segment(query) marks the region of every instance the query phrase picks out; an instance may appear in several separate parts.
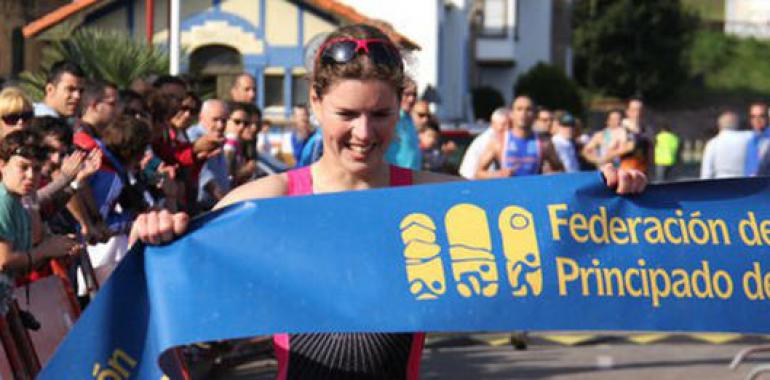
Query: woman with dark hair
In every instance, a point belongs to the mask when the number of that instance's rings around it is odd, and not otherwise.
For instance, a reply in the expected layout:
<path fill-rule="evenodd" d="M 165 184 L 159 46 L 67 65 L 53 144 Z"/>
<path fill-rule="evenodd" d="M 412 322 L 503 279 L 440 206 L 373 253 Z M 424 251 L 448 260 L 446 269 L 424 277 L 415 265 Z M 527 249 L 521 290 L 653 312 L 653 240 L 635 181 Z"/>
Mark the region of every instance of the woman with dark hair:
<path fill-rule="evenodd" d="M 396 46 L 378 29 L 365 25 L 353 25 L 344 27 L 329 35 L 319 49 L 311 76 L 311 105 L 323 131 L 323 154 L 317 163 L 281 174 L 267 176 L 240 186 L 228 194 L 215 208 L 220 208 L 236 202 L 250 199 L 305 195 L 452 181 L 458 178 L 436 173 L 409 170 L 388 164 L 384 158 L 399 118 L 399 105 L 405 81 L 403 61 Z M 327 379 L 346 378 L 391 378 L 412 379 L 417 377 L 424 336 L 420 333 L 375 333 L 331 334 L 283 334 L 275 337 L 276 354 L 279 364 L 279 378 Z M 186 230 L 187 215 L 161 212 L 140 215 L 132 232 L 134 237 L 153 244 L 169 241 Z M 616 186 L 619 193 L 640 192 L 646 183 L 645 176 L 635 172 L 619 173 L 609 168 L 606 174 L 610 186 Z"/>
<path fill-rule="evenodd" d="M 185 141 L 190 142 L 186 135 L 185 131 L 192 125 L 197 117 L 201 107 L 201 100 L 194 92 L 188 91 L 185 96 L 181 101 L 178 110 L 170 119 L 170 124 L 182 137 L 183 135 Z"/>

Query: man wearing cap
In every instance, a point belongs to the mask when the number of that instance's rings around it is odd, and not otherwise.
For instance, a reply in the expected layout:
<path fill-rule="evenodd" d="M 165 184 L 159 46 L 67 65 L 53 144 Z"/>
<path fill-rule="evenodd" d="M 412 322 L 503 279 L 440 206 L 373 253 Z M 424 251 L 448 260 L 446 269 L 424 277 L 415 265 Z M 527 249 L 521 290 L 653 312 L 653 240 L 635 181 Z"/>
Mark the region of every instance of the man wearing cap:
<path fill-rule="evenodd" d="M 555 118 L 554 127 L 554 134 L 551 139 L 553 145 L 560 160 L 564 167 L 565 172 L 575 172 L 579 171 L 579 162 L 577 158 L 576 147 L 574 141 L 574 129 L 576 122 L 575 118 L 569 113 L 565 111 L 556 111 L 554 114 Z"/>

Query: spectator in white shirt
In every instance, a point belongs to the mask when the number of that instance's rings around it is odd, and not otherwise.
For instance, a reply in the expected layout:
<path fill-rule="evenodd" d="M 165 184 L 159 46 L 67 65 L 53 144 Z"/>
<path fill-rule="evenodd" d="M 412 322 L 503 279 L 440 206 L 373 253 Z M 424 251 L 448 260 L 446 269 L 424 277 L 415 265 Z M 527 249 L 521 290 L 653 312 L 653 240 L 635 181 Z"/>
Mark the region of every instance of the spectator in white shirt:
<path fill-rule="evenodd" d="M 474 139 L 466 151 L 459 169 L 459 174 L 463 177 L 469 179 L 475 179 L 478 163 L 489 142 L 494 138 L 500 139 L 502 142 L 504 132 L 511 128 L 510 109 L 502 107 L 495 110 L 490 117 L 490 126 L 483 132 Z"/>
<path fill-rule="evenodd" d="M 746 146 L 752 135 L 751 131 L 738 131 L 739 121 L 737 114 L 731 111 L 725 111 L 718 117 L 718 125 L 719 131 L 717 135 L 707 142 L 704 150 L 701 168 L 701 173 L 700 177 L 704 179 L 738 177 L 744 176 L 744 165 L 746 157 Z"/>

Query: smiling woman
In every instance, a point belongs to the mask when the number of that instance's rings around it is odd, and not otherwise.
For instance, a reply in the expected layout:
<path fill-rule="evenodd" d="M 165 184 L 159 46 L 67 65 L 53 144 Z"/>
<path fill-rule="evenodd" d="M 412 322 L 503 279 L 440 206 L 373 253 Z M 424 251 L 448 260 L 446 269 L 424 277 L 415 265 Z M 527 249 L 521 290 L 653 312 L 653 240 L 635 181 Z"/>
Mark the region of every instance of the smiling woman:
<path fill-rule="evenodd" d="M 385 153 L 393 138 L 405 82 L 403 62 L 396 46 L 378 29 L 365 25 L 350 25 L 339 29 L 327 37 L 316 55 L 310 83 L 310 97 L 313 112 L 321 124 L 324 152 L 319 161 L 310 166 L 259 179 L 236 188 L 221 200 L 215 208 L 220 208 L 243 200 L 315 194 L 452 181 L 458 178 L 435 173 L 410 170 L 388 164 L 384 159 Z M 362 378 L 417 379 L 424 337 L 423 333 L 279 334 L 275 338 L 276 357 L 279 363 L 278 379 L 293 378 L 313 379 Z M 161 211 L 140 215 L 135 222 L 131 237 L 152 244 L 167 242 L 187 229 L 187 215 Z M 605 174 L 610 186 L 618 186 L 618 191 L 641 191 L 646 181 L 642 174 L 634 173 L 620 173 L 609 169 Z M 344 239 L 344 236 L 331 236 L 327 239 Z"/>

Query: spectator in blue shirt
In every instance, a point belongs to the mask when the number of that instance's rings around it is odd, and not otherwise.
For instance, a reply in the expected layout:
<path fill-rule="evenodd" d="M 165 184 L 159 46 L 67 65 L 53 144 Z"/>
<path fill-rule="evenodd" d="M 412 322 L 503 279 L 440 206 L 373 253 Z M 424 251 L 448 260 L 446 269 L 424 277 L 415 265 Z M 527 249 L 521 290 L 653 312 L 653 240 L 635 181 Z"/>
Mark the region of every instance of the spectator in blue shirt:
<path fill-rule="evenodd" d="M 404 88 L 401 101 L 400 117 L 395 129 L 395 135 L 386 153 L 385 157 L 388 162 L 394 165 L 415 170 L 421 170 L 422 164 L 422 153 L 419 146 L 419 141 L 417 132 L 411 116 L 411 112 L 417 100 L 417 87 L 415 82 L 407 78 Z"/>

